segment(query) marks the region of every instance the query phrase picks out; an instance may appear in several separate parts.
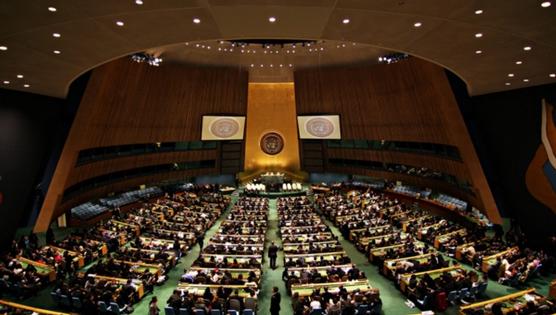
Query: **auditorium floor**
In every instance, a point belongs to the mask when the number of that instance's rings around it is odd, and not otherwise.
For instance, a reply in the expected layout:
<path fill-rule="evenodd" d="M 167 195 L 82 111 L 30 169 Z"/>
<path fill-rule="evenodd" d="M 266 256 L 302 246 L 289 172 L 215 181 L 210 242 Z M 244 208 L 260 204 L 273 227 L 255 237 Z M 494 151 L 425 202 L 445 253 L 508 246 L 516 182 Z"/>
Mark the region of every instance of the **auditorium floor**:
<path fill-rule="evenodd" d="M 376 266 L 369 263 L 366 257 L 355 248 L 349 241 L 344 239 L 338 229 L 330 221 L 325 221 L 340 241 L 344 249 L 353 261 L 367 276 L 372 286 L 378 288 L 383 302 L 383 314 L 416 314 L 421 312 L 416 308 L 411 309 L 405 305 L 406 299 L 396 287 L 393 282 L 380 275 Z M 266 255 L 268 247 L 273 240 L 281 248 L 281 240 L 278 233 L 278 216 L 276 208 L 276 199 L 270 199 L 269 222 L 265 243 L 265 255 L 259 299 L 259 314 L 269 314 L 270 302 L 272 287 L 277 286 L 282 296 L 281 307 L 281 314 L 292 315 L 291 298 L 286 294 L 285 284 L 281 277 L 283 270 L 283 253 L 279 251 L 278 268 L 274 270 L 270 269 L 268 260 Z M 177 286 L 180 277 L 186 269 L 188 269 L 199 255 L 199 246 L 195 245 L 188 254 L 181 258 L 178 265 L 168 274 L 168 280 L 161 286 L 155 287 L 154 292 L 158 299 L 158 303 L 162 315 L 166 301 Z M 45 289 L 40 291 L 38 295 L 25 300 L 22 304 L 53 310 L 58 309 L 49 295 L 54 285 L 50 285 Z M 494 281 L 489 280 L 487 291 L 487 297 L 493 298 L 517 291 L 513 288 L 501 285 Z M 530 287 L 535 287 L 540 294 L 547 295 L 550 280 L 546 278 L 536 278 L 528 283 Z M 148 305 L 153 294 L 147 294 L 140 302 L 135 305 L 133 314 L 148 314 Z M 216 222 L 214 226 L 206 232 L 205 245 L 209 244 L 208 240 L 217 232 L 220 225 L 229 212 L 229 208 Z M 442 314 L 457 314 L 459 307 L 453 306 Z M 56 233 L 57 238 L 61 238 L 66 233 Z M 233 202 L 238 198 L 234 195 Z"/>

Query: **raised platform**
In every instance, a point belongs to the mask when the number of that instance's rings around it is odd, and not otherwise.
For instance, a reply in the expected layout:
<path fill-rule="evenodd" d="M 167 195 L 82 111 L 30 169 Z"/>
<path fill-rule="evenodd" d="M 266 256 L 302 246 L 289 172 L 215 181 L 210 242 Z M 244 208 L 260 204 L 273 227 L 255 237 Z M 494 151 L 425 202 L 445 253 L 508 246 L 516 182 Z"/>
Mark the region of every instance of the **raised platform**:
<path fill-rule="evenodd" d="M 284 197 L 293 196 L 299 196 L 306 195 L 308 191 L 308 187 L 304 186 L 302 190 L 300 191 L 292 191 L 270 192 L 251 192 L 247 193 L 243 189 L 240 194 L 247 196 L 267 197 L 270 198 Z"/>

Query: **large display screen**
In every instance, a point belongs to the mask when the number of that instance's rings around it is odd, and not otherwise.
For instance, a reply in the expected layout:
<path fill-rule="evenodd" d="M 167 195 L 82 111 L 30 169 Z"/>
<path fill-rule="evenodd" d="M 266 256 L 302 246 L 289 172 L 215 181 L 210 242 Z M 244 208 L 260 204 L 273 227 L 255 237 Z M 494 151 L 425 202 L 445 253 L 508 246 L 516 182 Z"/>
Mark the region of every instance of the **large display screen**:
<path fill-rule="evenodd" d="M 242 140 L 244 136 L 245 118 L 244 116 L 203 116 L 202 123 L 202 131 L 201 140 Z"/>
<path fill-rule="evenodd" d="M 316 116 L 297 116 L 299 135 L 300 139 L 341 139 L 340 124 L 340 120 L 338 115 L 320 115 Z"/>

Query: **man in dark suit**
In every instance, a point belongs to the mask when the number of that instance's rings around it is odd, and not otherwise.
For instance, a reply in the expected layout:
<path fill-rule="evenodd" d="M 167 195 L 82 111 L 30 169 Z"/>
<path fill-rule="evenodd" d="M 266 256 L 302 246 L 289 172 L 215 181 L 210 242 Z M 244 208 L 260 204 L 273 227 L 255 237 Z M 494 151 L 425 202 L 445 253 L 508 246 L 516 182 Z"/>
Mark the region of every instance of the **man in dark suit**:
<path fill-rule="evenodd" d="M 281 295 L 280 295 L 278 287 L 274 287 L 273 290 L 272 296 L 271 297 L 270 314 L 273 315 L 279 315 L 280 311 L 280 309 Z"/>
<path fill-rule="evenodd" d="M 276 263 L 278 248 L 275 244 L 273 241 L 270 247 L 269 246 L 268 255 L 270 259 L 270 266 L 272 269 L 276 269 Z"/>

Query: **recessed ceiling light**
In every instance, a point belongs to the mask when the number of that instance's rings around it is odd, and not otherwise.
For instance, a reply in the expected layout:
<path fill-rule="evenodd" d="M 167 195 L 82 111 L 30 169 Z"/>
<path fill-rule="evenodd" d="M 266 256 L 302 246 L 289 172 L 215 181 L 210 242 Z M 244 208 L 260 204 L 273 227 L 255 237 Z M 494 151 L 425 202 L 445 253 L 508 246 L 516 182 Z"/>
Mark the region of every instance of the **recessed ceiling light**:
<path fill-rule="evenodd" d="M 521 61 L 516 61 L 515 64 L 520 65 L 524 62 Z"/>
<path fill-rule="evenodd" d="M 193 18 L 193 23 L 197 24 L 201 23 L 201 20 L 198 18 Z"/>
<path fill-rule="evenodd" d="M 16 77 L 20 79 L 24 77 L 22 74 L 18 74 Z"/>
<path fill-rule="evenodd" d="M 52 12 L 56 12 L 57 10 L 55 7 L 51 6 L 49 6 L 48 9 L 48 11 Z"/>
<path fill-rule="evenodd" d="M 25 88 L 29 88 L 31 86 L 29 84 L 25 84 L 23 85 Z"/>
<path fill-rule="evenodd" d="M 474 12 L 476 13 L 474 14 L 479 15 L 483 13 L 483 10 L 479 9 Z"/>
<path fill-rule="evenodd" d="M 508 86 L 512 84 L 510 82 L 506 82 L 505 85 Z"/>
<path fill-rule="evenodd" d="M 142 5 L 143 3 L 143 1 L 141 0 L 137 0 L 134 2 L 138 5 Z"/>
<path fill-rule="evenodd" d="M 476 50 L 475 53 L 478 54 L 482 54 L 482 50 Z"/>
<path fill-rule="evenodd" d="M 271 23 L 277 22 L 275 21 L 277 20 L 276 17 L 272 16 L 268 18 L 268 21 Z"/>
<path fill-rule="evenodd" d="M 293 65 L 291 64 L 289 64 L 289 67 L 293 67 Z"/>
<path fill-rule="evenodd" d="M 61 34 L 59 33 L 53 33 L 52 36 L 56 38 L 60 38 L 61 36 Z"/>
<path fill-rule="evenodd" d="M 547 1 L 545 1 L 541 3 L 541 7 L 546 8 L 550 7 L 551 6 L 551 2 Z"/>
<path fill-rule="evenodd" d="M 116 25 L 120 26 L 124 26 L 124 22 L 122 21 L 118 21 L 117 20 Z"/>
<path fill-rule="evenodd" d="M 251 64 L 251 67 L 254 67 L 254 64 Z"/>
<path fill-rule="evenodd" d="M 484 35 L 481 33 L 476 33 L 475 36 L 476 38 L 480 38 Z"/>
<path fill-rule="evenodd" d="M 61 54 L 61 51 L 57 50 L 54 50 L 53 53 L 56 54 Z"/>
<path fill-rule="evenodd" d="M 2 82 L 4 83 L 2 84 L 7 84 L 5 85 L 10 84 L 10 81 L 6 80 Z"/>
<path fill-rule="evenodd" d="M 414 22 L 414 27 L 418 28 L 422 26 L 422 23 L 420 22 L 416 22 L 415 24 Z"/>
<path fill-rule="evenodd" d="M 346 18 L 345 17 L 342 21 L 343 24 L 349 24 L 350 23 L 350 19 Z"/>
<path fill-rule="evenodd" d="M 508 76 L 509 77 L 514 77 L 514 74 L 513 73 L 509 73 Z"/>
<path fill-rule="evenodd" d="M 529 51 L 532 49 L 531 46 L 526 46 L 522 48 L 524 49 L 522 50 Z"/>
<path fill-rule="evenodd" d="M 7 46 L 0 46 L 0 50 L 3 51 L 4 51 L 8 50 Z"/>
<path fill-rule="evenodd" d="M 523 82 L 529 82 L 529 79 L 523 79 Z"/>
<path fill-rule="evenodd" d="M 549 77 L 553 77 L 552 78 L 556 77 L 556 74 L 555 73 L 551 73 L 550 75 L 549 73 Z"/>

